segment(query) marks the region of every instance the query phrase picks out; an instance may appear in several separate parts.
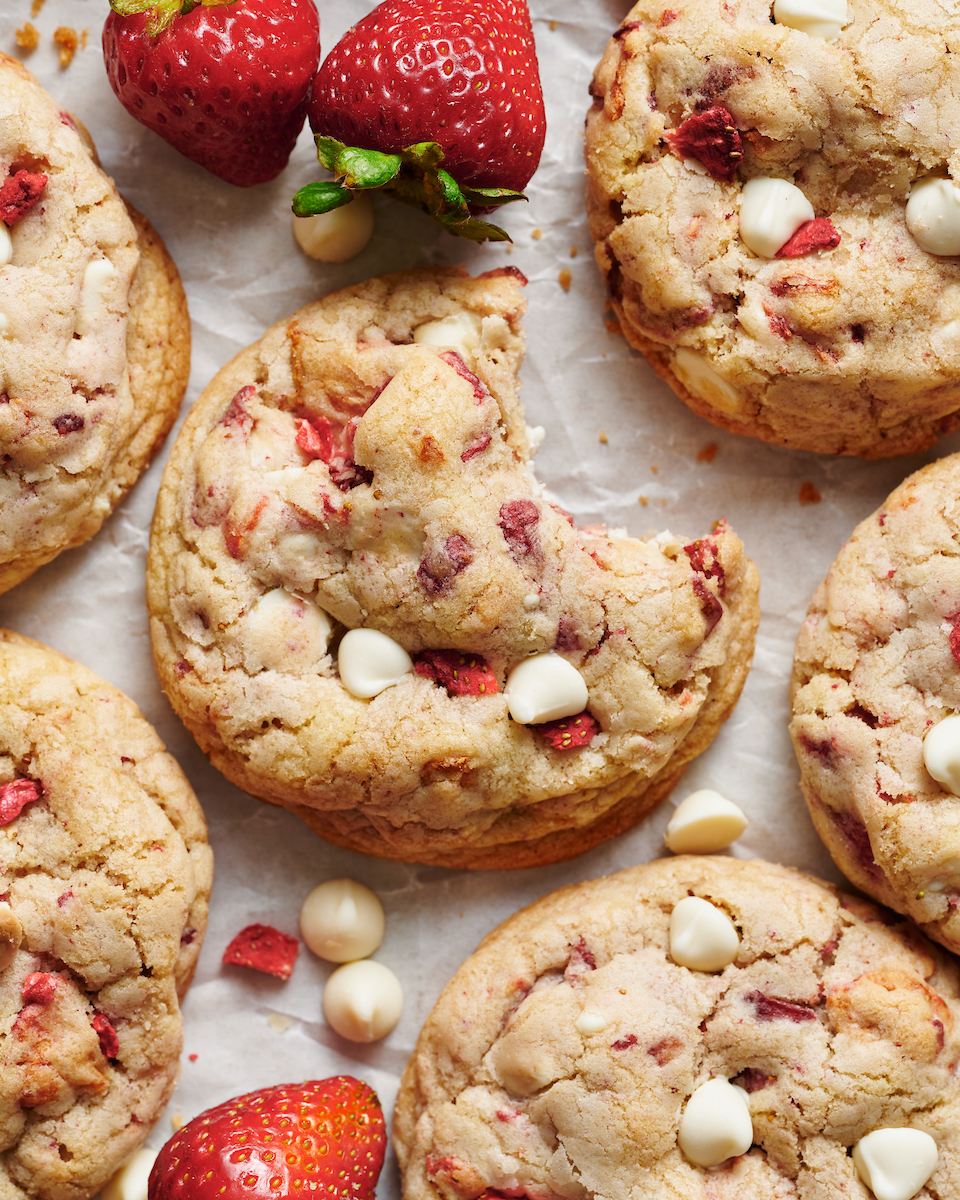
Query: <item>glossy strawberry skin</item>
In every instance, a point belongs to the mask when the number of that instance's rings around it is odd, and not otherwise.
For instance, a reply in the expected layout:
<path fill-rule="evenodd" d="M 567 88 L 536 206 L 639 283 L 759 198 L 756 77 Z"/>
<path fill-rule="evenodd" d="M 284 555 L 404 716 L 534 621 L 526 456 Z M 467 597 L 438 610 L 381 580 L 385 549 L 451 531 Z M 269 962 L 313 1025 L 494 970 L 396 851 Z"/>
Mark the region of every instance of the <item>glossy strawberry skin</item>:
<path fill-rule="evenodd" d="M 328 55 L 315 78 L 308 116 L 313 130 L 347 144 L 393 153 L 418 142 L 437 141 L 444 150 L 443 167 L 463 186 L 523 189 L 538 165 L 545 137 L 545 115 L 532 29 L 525 0 L 387 0 L 351 29 Z"/>
<path fill-rule="evenodd" d="M 104 60 L 112 89 L 132 116 L 165 139 L 181 153 L 230 183 L 245 187 L 271 180 L 284 169 L 304 121 L 312 80 L 319 62 L 319 20 L 313 0 L 239 0 L 214 7 L 198 6 L 152 38 L 147 32 L 148 14 L 121 16 L 111 10 L 103 30 Z"/>
<path fill-rule="evenodd" d="M 315 1195 L 327 1200 L 374 1200 L 376 1183 L 385 1158 L 386 1138 L 383 1116 L 376 1094 L 364 1083 L 347 1075 L 327 1079 L 272 1087 L 234 1098 L 206 1111 L 187 1124 L 163 1146 L 149 1177 L 148 1200 L 281 1200 L 286 1197 Z"/>

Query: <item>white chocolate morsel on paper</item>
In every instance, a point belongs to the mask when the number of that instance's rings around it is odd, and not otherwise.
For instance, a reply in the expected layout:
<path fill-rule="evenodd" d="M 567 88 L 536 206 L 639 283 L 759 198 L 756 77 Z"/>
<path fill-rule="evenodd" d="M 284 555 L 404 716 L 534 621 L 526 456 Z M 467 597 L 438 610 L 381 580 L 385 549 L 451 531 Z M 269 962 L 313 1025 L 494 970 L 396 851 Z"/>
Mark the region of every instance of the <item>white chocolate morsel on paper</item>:
<path fill-rule="evenodd" d="M 326 655 L 332 632 L 332 626 L 327 614 L 311 601 L 280 587 L 262 594 L 242 619 L 245 662 L 252 669 L 268 669 L 296 673 L 314 666 Z"/>
<path fill-rule="evenodd" d="M 950 715 L 929 729 L 923 740 L 923 759 L 926 769 L 933 779 L 955 795 L 960 796 L 960 715 Z"/>
<path fill-rule="evenodd" d="M 23 933 L 22 925 L 19 919 L 8 904 L 0 901 L 0 972 L 9 966 L 21 944 Z"/>
<path fill-rule="evenodd" d="M 610 1023 L 609 1018 L 604 1014 L 594 1009 L 584 1008 L 578 1016 L 574 1023 L 579 1033 L 586 1035 L 596 1034 L 603 1031 Z"/>
<path fill-rule="evenodd" d="M 358 192 L 350 202 L 329 212 L 312 216 L 291 218 L 294 237 L 305 254 L 319 261 L 333 263 L 346 261 L 360 253 L 366 246 L 371 238 L 374 226 L 374 214 L 371 199 L 366 193 Z"/>
<path fill-rule="evenodd" d="M 678 1141 L 681 1150 L 690 1161 L 701 1167 L 714 1167 L 730 1158 L 746 1153 L 753 1141 L 752 1121 L 745 1092 L 725 1079 L 718 1077 L 710 1080 L 695 1090 L 687 1102 L 680 1122 Z"/>
<path fill-rule="evenodd" d="M 586 708 L 588 697 L 586 684 L 577 669 L 565 659 L 551 652 L 535 655 L 521 662 L 508 676 L 504 690 L 511 717 L 520 724 L 536 724 L 579 714 Z"/>
<path fill-rule="evenodd" d="M 933 1137 L 921 1130 L 906 1128 L 882 1128 L 874 1131 L 859 1140 L 853 1148 L 853 1160 L 861 1179 L 878 1200 L 909 1200 L 923 1188 L 936 1167 L 939 1155 L 938 1146 Z"/>
<path fill-rule="evenodd" d="M 11 262 L 13 254 L 13 249 L 11 236 L 6 225 L 0 222 L 0 267 L 6 266 Z"/>
<path fill-rule="evenodd" d="M 786 26 L 827 41 L 833 41 L 838 38 L 843 27 L 848 22 L 847 0 L 775 0 L 773 7 L 774 22 Z"/>
<path fill-rule="evenodd" d="M 373 697 L 394 684 L 414 669 L 412 659 L 398 643 L 383 633 L 370 629 L 355 629 L 348 632 L 341 641 L 338 653 L 338 667 L 342 684 L 354 696 L 364 699 Z"/>
<path fill-rule="evenodd" d="M 742 834 L 747 824 L 747 818 L 739 807 L 712 789 L 702 789 L 689 794 L 677 808 L 666 829 L 665 844 L 673 853 L 712 853 L 726 848 Z"/>
<path fill-rule="evenodd" d="M 81 290 L 76 327 L 76 333 L 83 336 L 91 332 L 97 322 L 97 317 L 105 302 L 104 291 L 106 285 L 118 275 L 116 269 L 111 261 L 105 257 L 92 259 L 85 268 Z"/>
<path fill-rule="evenodd" d="M 762 257 L 773 258 L 780 249 L 801 226 L 815 217 L 814 209 L 801 190 L 786 180 L 775 178 L 753 178 L 744 185 L 740 205 L 740 237 L 749 249 Z"/>
<path fill-rule="evenodd" d="M 351 879 L 333 879 L 320 884 L 309 893 L 301 908 L 300 927 L 304 941 L 311 951 L 327 961 L 342 963 L 364 958 L 375 952 L 382 942 L 385 926 L 384 910 L 379 900 L 371 890 Z"/>
<path fill-rule="evenodd" d="M 323 993 L 323 1012 L 330 1026 L 343 1037 L 354 1042 L 369 1043 L 385 1037 L 396 1025 L 402 1012 L 403 1000 L 402 988 L 395 974 L 386 966 L 368 959 L 364 959 L 341 966 L 330 976 Z"/>
<path fill-rule="evenodd" d="M 911 189 L 906 206 L 905 217 L 908 230 L 921 248 L 929 253 L 942 256 L 960 256 L 960 189 L 949 179 L 931 176 L 917 182 Z"/>
<path fill-rule="evenodd" d="M 100 1200 L 147 1200 L 149 1175 L 159 1151 L 148 1148 L 142 1148 L 133 1154 L 105 1186 L 100 1194 Z"/>
<path fill-rule="evenodd" d="M 671 915 L 669 931 L 670 955 L 679 965 L 705 972 L 719 971 L 735 960 L 741 942 L 733 922 L 722 910 L 704 899 L 694 896 L 686 896 L 676 904 Z"/>
<path fill-rule="evenodd" d="M 480 345 L 482 330 L 482 319 L 474 312 L 462 311 L 445 318 L 424 323 L 413 330 L 413 339 L 415 343 L 442 348 L 454 349 L 469 363 L 473 361 Z"/>
<path fill-rule="evenodd" d="M 742 404 L 737 390 L 706 362 L 703 357 L 684 347 L 677 349 L 672 365 L 674 373 L 690 393 L 724 412 L 733 413 L 740 411 Z"/>

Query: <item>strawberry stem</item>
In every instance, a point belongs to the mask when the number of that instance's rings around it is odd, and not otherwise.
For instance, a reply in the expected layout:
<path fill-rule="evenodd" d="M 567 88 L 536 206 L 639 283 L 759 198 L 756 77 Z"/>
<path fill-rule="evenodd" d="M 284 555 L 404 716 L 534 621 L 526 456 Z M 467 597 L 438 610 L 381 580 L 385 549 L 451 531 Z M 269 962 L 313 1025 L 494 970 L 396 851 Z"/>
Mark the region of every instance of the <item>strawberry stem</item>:
<path fill-rule="evenodd" d="M 177 17 L 187 15 L 201 4 L 205 7 L 216 7 L 236 2 L 234 0 L 110 0 L 110 7 L 120 16 L 128 16 L 145 14 L 149 16 L 146 28 L 147 36 L 156 37 L 172 24 Z"/>

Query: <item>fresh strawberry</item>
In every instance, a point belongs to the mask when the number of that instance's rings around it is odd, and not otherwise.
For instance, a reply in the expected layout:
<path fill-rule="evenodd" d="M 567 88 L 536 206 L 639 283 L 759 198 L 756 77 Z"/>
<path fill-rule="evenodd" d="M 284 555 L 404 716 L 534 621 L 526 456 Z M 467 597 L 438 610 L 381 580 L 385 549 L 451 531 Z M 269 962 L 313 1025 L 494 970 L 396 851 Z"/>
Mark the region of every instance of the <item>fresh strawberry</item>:
<path fill-rule="evenodd" d="M 384 1120 L 378 1097 L 368 1085 L 348 1075 L 323 1080 L 270 1087 L 226 1101 L 194 1118 L 163 1146 L 150 1174 L 147 1200 L 281 1200 L 285 1197 L 316 1195 L 331 1200 L 373 1200 L 386 1149 Z"/>
<path fill-rule="evenodd" d="M 323 63 L 314 82 L 309 112 L 321 163 L 334 172 L 338 182 L 309 184 L 294 198 L 294 212 L 302 216 L 330 210 L 350 201 L 352 191 L 380 187 L 432 214 L 451 232 L 479 240 L 504 240 L 508 236 L 496 226 L 476 219 L 471 213 L 522 198 L 522 191 L 538 166 L 545 135 L 545 115 L 531 23 L 525 0 L 386 0 L 346 33 Z"/>
<path fill-rule="evenodd" d="M 304 122 L 310 86 L 319 62 L 319 20 L 313 0 L 113 0 L 103 31 L 103 49 L 108 78 L 121 103 L 137 119 L 185 155 L 228 182 L 244 187 L 272 180 L 285 166 Z"/>

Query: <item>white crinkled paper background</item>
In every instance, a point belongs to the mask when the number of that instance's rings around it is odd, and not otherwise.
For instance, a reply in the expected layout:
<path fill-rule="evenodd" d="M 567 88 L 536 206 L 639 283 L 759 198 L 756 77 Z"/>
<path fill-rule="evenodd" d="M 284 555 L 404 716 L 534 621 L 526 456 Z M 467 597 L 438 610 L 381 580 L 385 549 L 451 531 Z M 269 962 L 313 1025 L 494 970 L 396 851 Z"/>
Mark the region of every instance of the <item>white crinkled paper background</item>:
<path fill-rule="evenodd" d="M 761 569 L 763 615 L 753 667 L 738 707 L 713 746 L 690 768 L 675 796 L 632 832 L 572 862 L 534 870 L 472 873 L 383 862 L 327 846 L 288 812 L 264 805 L 229 785 L 210 767 L 169 707 L 153 672 L 144 601 L 144 569 L 149 523 L 169 444 L 95 540 L 64 555 L 0 599 L 0 623 L 55 647 L 86 664 L 133 697 L 186 771 L 205 809 L 217 861 L 208 937 L 185 1008 L 186 1042 L 182 1078 L 171 1106 L 148 1140 L 157 1147 L 173 1132 L 171 1123 L 244 1091 L 280 1082 L 345 1073 L 360 1075 L 378 1090 L 388 1115 L 419 1029 L 443 986 L 483 934 L 517 908 L 560 886 L 657 857 L 673 804 L 696 787 L 713 786 L 743 807 L 752 822 L 732 853 L 765 857 L 840 879 L 812 830 L 799 789 L 787 726 L 787 682 L 796 632 L 813 591 L 847 536 L 911 470 L 960 446 L 960 434 L 941 442 L 936 454 L 873 464 L 780 450 L 715 429 L 688 411 L 604 322 L 604 292 L 592 255 L 583 208 L 582 130 L 592 69 L 629 6 L 622 0 L 530 0 L 549 120 L 546 147 L 526 204 L 500 210 L 515 246 L 475 247 L 442 234 L 422 215 L 377 197 L 375 237 L 360 257 L 332 267 L 302 256 L 290 234 L 289 200 L 296 188 L 319 175 L 309 132 L 305 131 L 285 172 L 275 182 L 244 190 L 232 188 L 183 158 L 126 114 L 107 85 L 99 45 L 107 0 L 48 0 L 33 18 L 29 0 L 5 0 L 0 9 L 0 50 L 15 53 L 15 29 L 32 18 L 42 43 L 24 62 L 93 133 L 104 168 L 161 233 L 183 276 L 193 323 L 193 368 L 184 413 L 219 368 L 269 326 L 320 294 L 386 271 L 459 261 L 475 272 L 510 263 L 526 273 L 528 356 L 521 377 L 528 422 L 548 431 L 536 462 L 539 476 L 579 523 L 604 522 L 642 537 L 666 528 L 692 538 L 726 516 Z M 296 934 L 300 903 L 315 883 L 338 876 L 356 877 L 379 893 L 387 913 L 387 933 L 377 958 L 398 973 L 407 999 L 400 1025 L 385 1041 L 366 1047 L 344 1042 L 325 1025 L 319 1003 L 329 967 L 302 950 L 290 982 L 219 964 L 223 949 L 240 927 L 257 920 Z M 321 0 L 322 53 L 373 6 L 366 0 Z M 87 45 L 61 70 L 51 35 L 61 24 L 90 32 Z M 378 1190 L 382 1199 L 400 1194 L 392 1155 Z M 800 503 L 801 486 L 809 481 L 823 497 L 818 504 Z M 716 444 L 713 461 L 698 461 L 698 451 Z M 569 292 L 558 283 L 564 269 L 572 273 Z"/>

